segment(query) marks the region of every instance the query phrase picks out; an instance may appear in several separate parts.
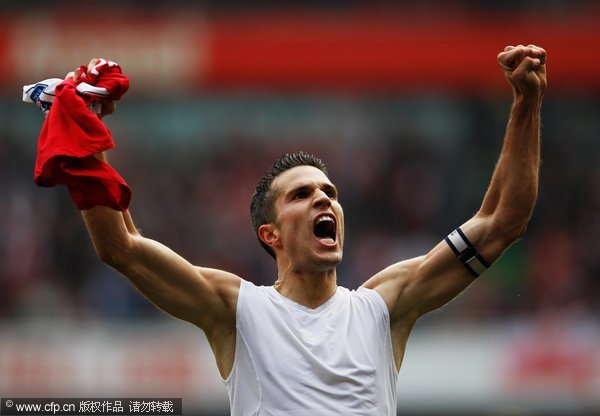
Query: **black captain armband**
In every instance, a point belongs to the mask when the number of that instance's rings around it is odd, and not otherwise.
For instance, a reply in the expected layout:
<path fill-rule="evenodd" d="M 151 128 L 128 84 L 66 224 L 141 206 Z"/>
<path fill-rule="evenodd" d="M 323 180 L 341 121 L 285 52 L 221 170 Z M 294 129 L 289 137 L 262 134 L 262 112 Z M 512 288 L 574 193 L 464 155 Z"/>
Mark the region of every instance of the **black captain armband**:
<path fill-rule="evenodd" d="M 487 269 L 491 265 L 478 252 L 462 231 L 460 227 L 458 227 L 444 239 L 468 271 L 475 277 L 477 277 Z"/>

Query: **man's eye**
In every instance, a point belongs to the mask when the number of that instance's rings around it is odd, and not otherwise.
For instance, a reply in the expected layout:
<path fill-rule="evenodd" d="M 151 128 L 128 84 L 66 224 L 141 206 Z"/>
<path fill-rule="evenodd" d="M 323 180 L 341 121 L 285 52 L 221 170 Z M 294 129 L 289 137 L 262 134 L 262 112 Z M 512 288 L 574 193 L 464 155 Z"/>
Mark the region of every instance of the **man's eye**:
<path fill-rule="evenodd" d="M 335 189 L 327 187 L 323 190 L 326 195 L 330 198 L 332 199 L 336 199 L 337 197 L 337 193 Z"/>
<path fill-rule="evenodd" d="M 299 191 L 294 194 L 294 199 L 302 199 L 307 197 L 308 196 L 308 192 L 304 191 Z"/>

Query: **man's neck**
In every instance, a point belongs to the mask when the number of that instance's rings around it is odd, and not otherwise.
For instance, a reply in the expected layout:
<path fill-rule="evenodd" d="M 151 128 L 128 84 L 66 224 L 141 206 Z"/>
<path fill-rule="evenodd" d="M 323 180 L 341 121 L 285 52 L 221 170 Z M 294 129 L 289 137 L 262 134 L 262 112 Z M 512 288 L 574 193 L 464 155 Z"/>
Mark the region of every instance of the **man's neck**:
<path fill-rule="evenodd" d="M 316 308 L 328 301 L 335 293 L 337 288 L 336 273 L 335 269 L 321 272 L 300 273 L 291 271 L 280 272 L 277 280 L 274 285 L 275 289 L 284 296 L 297 303 L 312 309 Z"/>

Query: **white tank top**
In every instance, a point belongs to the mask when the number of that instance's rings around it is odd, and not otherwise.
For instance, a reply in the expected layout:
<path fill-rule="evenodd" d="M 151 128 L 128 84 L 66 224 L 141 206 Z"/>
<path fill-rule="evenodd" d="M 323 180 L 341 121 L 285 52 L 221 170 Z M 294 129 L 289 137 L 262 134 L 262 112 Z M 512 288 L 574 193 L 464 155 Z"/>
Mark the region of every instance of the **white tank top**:
<path fill-rule="evenodd" d="M 258 286 L 242 280 L 237 307 L 237 329 L 235 357 L 232 372 L 224 382 L 227 388 L 233 416 L 265 416 L 270 415 L 309 416 L 370 415 L 377 416 L 396 415 L 396 393 L 397 375 L 393 356 L 388 309 L 379 294 L 363 287 L 354 292 L 339 286 L 333 297 L 316 309 L 310 309 L 294 302 L 277 292 L 273 286 Z"/>

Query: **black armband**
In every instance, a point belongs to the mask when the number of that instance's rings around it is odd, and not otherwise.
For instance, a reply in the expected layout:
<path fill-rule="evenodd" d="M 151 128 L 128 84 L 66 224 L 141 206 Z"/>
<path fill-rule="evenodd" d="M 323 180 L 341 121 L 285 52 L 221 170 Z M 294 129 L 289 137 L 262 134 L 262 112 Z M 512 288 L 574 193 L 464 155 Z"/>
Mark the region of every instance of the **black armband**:
<path fill-rule="evenodd" d="M 487 269 L 490 265 L 478 252 L 462 231 L 460 226 L 445 238 L 445 240 L 457 257 L 469 272 L 475 277 L 477 277 Z"/>

